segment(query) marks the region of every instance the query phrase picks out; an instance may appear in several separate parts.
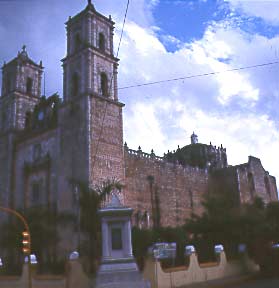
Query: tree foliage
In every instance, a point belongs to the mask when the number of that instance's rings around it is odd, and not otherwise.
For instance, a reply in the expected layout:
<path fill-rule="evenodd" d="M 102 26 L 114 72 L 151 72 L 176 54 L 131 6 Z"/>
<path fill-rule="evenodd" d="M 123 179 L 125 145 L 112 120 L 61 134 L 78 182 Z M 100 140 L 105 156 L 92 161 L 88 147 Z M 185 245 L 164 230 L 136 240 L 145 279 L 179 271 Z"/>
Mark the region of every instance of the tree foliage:
<path fill-rule="evenodd" d="M 71 214 L 63 212 L 58 213 L 56 210 L 52 210 L 45 207 L 32 207 L 20 212 L 26 219 L 30 229 L 31 237 L 31 246 L 32 250 L 31 252 L 35 254 L 38 260 L 38 272 L 46 272 L 59 273 L 64 271 L 64 261 L 58 258 L 58 245 L 61 239 L 61 237 L 58 232 L 59 228 L 64 227 L 73 223 L 73 217 Z M 22 233 L 24 229 L 22 222 L 16 218 L 11 217 L 7 222 L 2 223 L 0 230 L 5 232 L 0 234 L 0 245 L 7 254 L 5 258 L 5 266 L 8 273 L 19 273 L 23 262 L 23 254 L 21 250 L 22 246 Z"/>
<path fill-rule="evenodd" d="M 87 272 L 92 273 L 96 273 L 96 260 L 100 258 L 101 254 L 100 223 L 98 215 L 98 210 L 100 209 L 101 205 L 114 190 L 120 191 L 123 187 L 123 186 L 120 182 L 113 179 L 105 181 L 100 185 L 93 188 L 86 183 L 81 181 L 73 180 L 72 179 L 72 183 L 78 187 L 79 194 L 80 216 L 80 228 L 82 235 L 79 249 L 84 260 L 85 264 L 85 268 Z"/>
<path fill-rule="evenodd" d="M 213 251 L 213 246 L 220 243 L 224 245 L 228 258 L 235 257 L 238 253 L 237 248 L 240 243 L 246 244 L 249 254 L 258 264 L 266 263 L 268 254 L 271 249 L 272 243 L 278 243 L 279 239 L 279 202 L 272 202 L 266 205 L 261 198 L 255 198 L 252 204 L 234 205 L 229 196 L 230 195 L 216 196 L 208 196 L 203 203 L 205 210 L 201 216 L 193 215 L 191 219 L 187 220 L 185 227 L 188 232 L 192 235 L 192 241 L 197 247 L 200 256 L 206 258 L 200 260 L 207 260 L 214 255 L 207 255 L 208 251 Z"/>
<path fill-rule="evenodd" d="M 183 265 L 185 261 L 184 252 L 184 248 L 187 243 L 187 236 L 184 227 L 161 227 L 154 229 L 140 229 L 135 226 L 132 230 L 133 253 L 137 260 L 140 269 L 143 269 L 144 265 L 144 260 L 147 255 L 148 249 L 150 247 L 157 242 L 175 242 L 177 245 L 177 256 L 174 262 L 170 263 L 173 265 Z"/>

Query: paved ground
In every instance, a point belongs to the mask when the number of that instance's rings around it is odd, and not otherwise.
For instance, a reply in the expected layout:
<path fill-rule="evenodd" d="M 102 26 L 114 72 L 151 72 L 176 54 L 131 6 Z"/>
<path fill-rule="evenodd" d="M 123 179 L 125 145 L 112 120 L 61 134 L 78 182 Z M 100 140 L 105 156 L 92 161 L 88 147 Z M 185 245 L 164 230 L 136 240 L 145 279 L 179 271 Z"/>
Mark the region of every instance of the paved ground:
<path fill-rule="evenodd" d="M 257 279 L 259 280 L 248 281 L 245 283 L 239 284 L 241 283 L 231 286 L 228 287 L 232 288 L 278 288 L 279 286 L 279 279 Z"/>

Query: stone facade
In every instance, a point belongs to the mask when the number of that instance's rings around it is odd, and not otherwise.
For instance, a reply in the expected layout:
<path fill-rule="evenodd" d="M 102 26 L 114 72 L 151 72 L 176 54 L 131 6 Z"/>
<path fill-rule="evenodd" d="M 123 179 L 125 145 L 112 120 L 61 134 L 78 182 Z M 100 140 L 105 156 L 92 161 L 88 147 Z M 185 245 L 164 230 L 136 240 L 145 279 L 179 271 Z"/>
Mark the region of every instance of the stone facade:
<path fill-rule="evenodd" d="M 144 227 L 151 226 L 173 226 L 183 224 L 186 218 L 190 216 L 193 212 L 199 214 L 202 210 L 202 203 L 203 195 L 208 194 L 208 181 L 209 175 L 208 170 L 196 167 L 186 166 L 170 162 L 163 158 L 144 153 L 140 150 L 136 151 L 129 149 L 126 146 L 124 150 L 125 174 L 125 204 L 135 209 L 134 215 L 134 224 Z"/>
<path fill-rule="evenodd" d="M 72 179 L 87 182 L 91 187 L 108 179 L 119 179 L 125 186 L 120 196 L 124 203 L 134 209 L 133 224 L 143 227 L 177 225 L 181 225 L 193 212 L 198 214 L 202 212 L 202 201 L 204 195 L 218 191 L 222 193 L 233 193 L 238 204 L 249 202 L 257 195 L 262 197 L 266 203 L 277 199 L 277 190 L 275 178 L 269 175 L 263 168 L 259 159 L 250 156 L 248 163 L 232 167 L 227 164 L 226 150 L 222 147 L 217 148 L 211 145 L 199 144 L 195 134 L 191 144 L 160 157 L 137 150 L 130 150 L 123 142 L 122 103 L 119 102 L 117 92 L 117 77 L 118 59 L 113 56 L 113 34 L 114 24 L 112 20 L 98 13 L 90 2 L 85 9 L 66 23 L 67 37 L 67 56 L 63 59 L 64 79 L 64 89 L 63 102 L 56 94 L 46 98 L 41 96 L 41 78 L 43 71 L 42 63 L 37 64 L 29 58 L 25 46 L 17 57 L 3 66 L 2 94 L 0 100 L 0 205 L 22 209 L 36 205 L 42 205 L 60 211 L 77 211 L 76 187 L 71 184 Z M 75 238 L 71 237 L 71 244 L 66 250 L 71 251 L 75 245 Z"/>
<path fill-rule="evenodd" d="M 229 166 L 226 161 L 227 157 L 225 148 L 202 144 L 195 143 L 176 150 L 178 151 L 169 152 L 162 157 L 157 157 L 153 152 L 150 154 L 142 152 L 141 149 L 135 150 L 130 150 L 126 144 L 124 148 L 125 178 L 125 203 L 134 208 L 134 224 L 142 227 L 161 226 L 171 226 L 182 225 L 185 223 L 185 219 L 190 217 L 192 213 L 199 214 L 203 212 L 202 202 L 205 195 L 212 194 L 219 194 L 232 195 L 231 199 L 238 205 L 245 203 L 251 203 L 255 197 L 261 197 L 265 203 L 278 200 L 276 181 L 275 177 L 270 176 L 268 172 L 264 170 L 260 160 L 250 155 L 248 163 L 235 166 Z M 197 155 L 197 151 L 202 152 Z M 194 162 L 195 166 L 190 165 Z"/>

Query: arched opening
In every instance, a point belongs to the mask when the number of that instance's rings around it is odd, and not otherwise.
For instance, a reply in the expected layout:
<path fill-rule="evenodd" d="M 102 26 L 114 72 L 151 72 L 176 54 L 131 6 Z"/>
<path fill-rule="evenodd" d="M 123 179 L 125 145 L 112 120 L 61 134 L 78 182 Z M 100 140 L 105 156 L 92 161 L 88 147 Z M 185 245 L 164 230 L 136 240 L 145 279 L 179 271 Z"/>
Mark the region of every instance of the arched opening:
<path fill-rule="evenodd" d="M 99 33 L 99 48 L 101 51 L 105 51 L 105 37 L 103 33 Z"/>
<path fill-rule="evenodd" d="M 73 97 L 77 96 L 79 92 L 80 88 L 80 82 L 79 75 L 76 73 L 74 73 L 72 77 L 71 86 L 72 86 L 71 93 Z"/>
<path fill-rule="evenodd" d="M 32 78 L 28 77 L 27 79 L 26 88 L 26 92 L 27 94 L 31 94 L 32 92 L 33 85 L 33 81 Z"/>
<path fill-rule="evenodd" d="M 75 36 L 74 41 L 74 51 L 77 52 L 81 47 L 81 38 L 79 33 L 78 32 Z"/>
<path fill-rule="evenodd" d="M 106 74 L 105 73 L 101 73 L 101 95 L 105 97 L 109 96 L 108 95 L 108 79 Z"/>

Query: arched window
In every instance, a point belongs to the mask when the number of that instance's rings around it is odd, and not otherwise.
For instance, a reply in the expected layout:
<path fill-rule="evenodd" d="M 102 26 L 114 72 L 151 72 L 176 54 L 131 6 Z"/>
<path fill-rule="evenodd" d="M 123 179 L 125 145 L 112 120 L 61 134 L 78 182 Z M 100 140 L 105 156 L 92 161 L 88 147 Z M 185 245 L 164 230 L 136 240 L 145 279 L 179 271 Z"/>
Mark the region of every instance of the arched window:
<path fill-rule="evenodd" d="M 31 94 L 32 92 L 33 85 L 33 81 L 32 78 L 28 77 L 27 79 L 26 86 L 26 92 L 27 94 Z"/>
<path fill-rule="evenodd" d="M 72 77 L 71 86 L 72 90 L 71 88 L 71 93 L 73 97 L 77 96 L 79 92 L 80 88 L 80 82 L 79 75 L 76 73 L 74 73 Z"/>
<path fill-rule="evenodd" d="M 108 95 L 108 79 L 106 74 L 105 73 L 101 73 L 101 95 L 105 97 L 109 96 Z"/>
<path fill-rule="evenodd" d="M 103 33 L 99 33 L 99 48 L 101 51 L 105 51 L 105 37 Z"/>
<path fill-rule="evenodd" d="M 81 38 L 79 33 L 78 32 L 75 36 L 74 41 L 74 51 L 77 52 L 81 47 Z"/>

